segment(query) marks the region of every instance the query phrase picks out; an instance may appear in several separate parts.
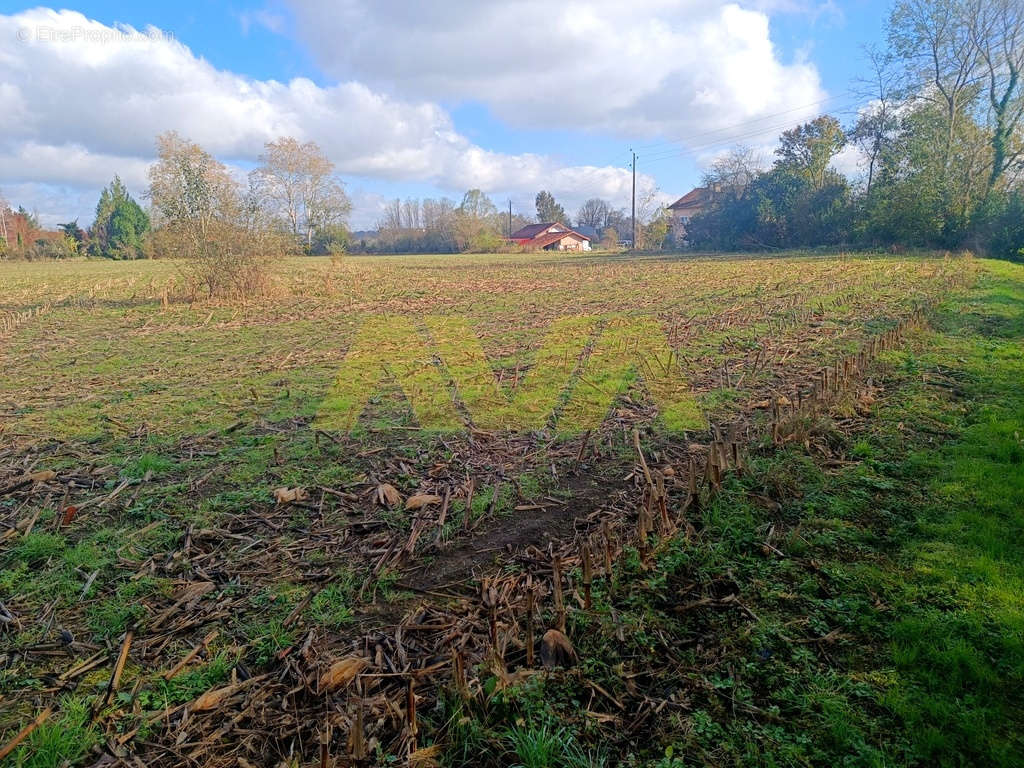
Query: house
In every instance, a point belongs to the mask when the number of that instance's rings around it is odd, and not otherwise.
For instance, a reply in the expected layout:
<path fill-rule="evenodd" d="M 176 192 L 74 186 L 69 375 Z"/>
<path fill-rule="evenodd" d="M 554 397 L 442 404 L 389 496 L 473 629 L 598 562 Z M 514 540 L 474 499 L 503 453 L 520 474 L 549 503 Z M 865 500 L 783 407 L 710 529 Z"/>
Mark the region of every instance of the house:
<path fill-rule="evenodd" d="M 706 187 L 697 187 L 667 207 L 671 220 L 672 233 L 678 238 L 685 234 L 686 226 L 694 216 L 704 211 L 710 202 L 710 190 Z"/>
<path fill-rule="evenodd" d="M 590 238 L 573 230 L 559 222 L 547 222 L 523 227 L 512 234 L 509 241 L 528 250 L 570 250 L 587 251 L 591 249 Z"/>

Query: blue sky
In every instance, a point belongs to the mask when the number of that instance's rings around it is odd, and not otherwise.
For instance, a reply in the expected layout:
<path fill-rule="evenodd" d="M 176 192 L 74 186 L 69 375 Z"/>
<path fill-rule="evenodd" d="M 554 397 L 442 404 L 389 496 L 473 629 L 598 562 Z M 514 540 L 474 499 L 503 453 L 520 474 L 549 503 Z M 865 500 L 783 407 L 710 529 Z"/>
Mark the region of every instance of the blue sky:
<path fill-rule="evenodd" d="M 424 9 L 394 0 L 299 0 L 258 5 L 184 1 L 147 3 L 79 2 L 63 13 L 0 2 L 0 34 L 19 40 L 0 55 L 0 92 L 24 114 L 0 135 L 0 191 L 14 203 L 39 210 L 45 221 L 88 220 L 103 180 L 117 171 L 141 194 L 156 132 L 175 127 L 243 170 L 253 164 L 263 141 L 285 131 L 319 142 L 335 162 L 355 203 L 352 227 L 369 228 L 389 197 L 458 196 L 469 186 L 480 186 L 495 198 L 531 213 L 534 192 L 549 187 L 571 210 L 590 195 L 625 203 L 629 146 L 637 149 L 642 184 L 663 200 L 688 192 L 715 154 L 740 141 L 769 153 L 772 140 L 784 127 L 828 110 L 849 122 L 858 101 L 849 91 L 864 67 L 862 45 L 883 42 L 888 3 L 867 1 L 734 3 L 638 1 L 626 12 L 607 1 L 566 5 L 558 18 L 535 0 L 489 3 L 440 0 Z M 142 31 L 154 26 L 174 38 L 123 44 L 93 38 L 54 43 L 42 28 L 115 30 L 120 24 Z M 62 102 L 72 108 L 71 117 L 53 113 Z M 537 23 L 554 27 L 534 36 Z M 847 159 L 843 170 L 854 171 L 855 159 Z"/>

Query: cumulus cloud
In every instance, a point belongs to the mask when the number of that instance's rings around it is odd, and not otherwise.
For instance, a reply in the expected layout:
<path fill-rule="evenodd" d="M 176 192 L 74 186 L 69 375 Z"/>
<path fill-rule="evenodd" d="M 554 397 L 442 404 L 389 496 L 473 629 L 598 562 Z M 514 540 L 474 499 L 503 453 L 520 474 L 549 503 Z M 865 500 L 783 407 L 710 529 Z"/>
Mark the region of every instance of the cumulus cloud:
<path fill-rule="evenodd" d="M 39 8 L 0 18 L 0 161 L 4 186 L 36 191 L 39 205 L 55 205 L 68 190 L 98 190 L 117 172 L 136 193 L 143 190 L 157 134 L 174 128 L 227 162 L 244 168 L 255 162 L 265 142 L 283 135 L 319 142 L 342 174 L 394 181 L 426 183 L 455 194 L 470 187 L 523 197 L 546 187 L 571 209 L 588 196 L 603 196 L 621 204 L 629 197 L 630 174 L 622 167 L 567 164 L 542 153 L 501 153 L 475 143 L 459 132 L 442 104 L 464 99 L 484 102 L 509 123 L 621 134 L 669 136 L 697 129 L 713 129 L 818 100 L 822 94 L 813 66 L 782 63 L 771 45 L 767 15 L 731 4 L 640 0 L 626 7 L 610 0 L 569 4 L 554 9 L 538 0 L 515 0 L 500 4 L 441 0 L 428 4 L 347 0 L 342 5 L 306 0 L 295 5 L 294 24 L 335 82 L 321 86 L 309 79 L 261 80 L 216 67 L 161 29 L 105 25 L 76 12 Z M 280 28 L 277 18 L 260 13 L 241 22 Z M 640 176 L 640 187 L 653 186 L 653 178 Z"/>
<path fill-rule="evenodd" d="M 585 191 L 620 198 L 628 188 L 628 176 L 622 168 L 564 167 L 551 158 L 535 154 L 511 155 L 484 149 L 457 132 L 449 116 L 438 104 L 390 96 L 351 79 L 324 88 L 303 77 L 286 82 L 254 79 L 216 68 L 161 30 L 106 26 L 75 12 L 38 9 L 0 18 L 0 40 L 17 40 L 16 44 L 0 46 L 0 94 L 6 107 L 0 118 L 0 158 L 5 184 L 50 185 L 100 188 L 116 171 L 136 191 L 143 189 L 156 134 L 175 128 L 222 159 L 244 165 L 256 160 L 266 142 L 284 134 L 319 142 L 341 172 L 394 180 L 429 182 L 448 189 L 533 190 L 546 185 L 558 193 Z M 42 202 L 52 203 L 56 197 L 49 193 Z"/>
<path fill-rule="evenodd" d="M 824 96 L 815 67 L 805 62 L 782 63 L 772 43 L 767 13 L 727 2 L 650 0 L 591 0 L 552 4 L 546 0 L 508 0 L 499 4 L 469 0 L 441 0 L 413 5 L 400 0 L 292 0 L 298 32 L 326 70 L 341 79 L 352 78 L 406 96 L 415 95 L 440 100 L 472 100 L 487 103 L 502 120 L 516 125 L 603 131 L 626 137 L 658 136 L 677 137 L 727 126 L 821 100 Z"/>

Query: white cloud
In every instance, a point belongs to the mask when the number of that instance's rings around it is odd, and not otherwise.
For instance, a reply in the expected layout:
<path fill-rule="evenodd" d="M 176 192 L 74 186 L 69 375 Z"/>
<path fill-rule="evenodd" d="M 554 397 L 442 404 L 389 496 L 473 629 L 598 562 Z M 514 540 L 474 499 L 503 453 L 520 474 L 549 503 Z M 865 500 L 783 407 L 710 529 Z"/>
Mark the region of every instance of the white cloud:
<path fill-rule="evenodd" d="M 0 155 L 5 185 L 30 185 L 21 189 L 50 189 L 38 204 L 53 204 L 61 187 L 100 189 L 117 172 L 136 193 L 144 189 L 146 168 L 152 160 L 155 135 L 175 128 L 226 161 L 244 164 L 255 161 L 266 142 L 284 134 L 319 142 L 341 172 L 394 180 L 427 182 L 453 191 L 475 186 L 491 191 L 534 191 L 542 186 L 575 199 L 594 193 L 620 197 L 628 190 L 629 178 L 623 169 L 594 167 L 567 168 L 551 158 L 533 154 L 513 155 L 485 150 L 457 132 L 448 114 L 435 103 L 392 97 L 351 79 L 325 88 L 301 77 L 285 82 L 255 79 L 218 69 L 160 30 L 105 26 L 76 12 L 36 9 L 12 16 L 0 16 L 0 40 L 16 42 L 0 46 L 0 94 L 6 107 L 0 115 Z"/>
<path fill-rule="evenodd" d="M 806 62 L 782 63 L 772 43 L 767 13 L 726 2 L 651 0 L 592 0 L 552 4 L 546 0 L 508 0 L 499 4 L 471 0 L 441 0 L 413 5 L 397 0 L 292 0 L 298 32 L 327 71 L 342 79 L 351 78 L 403 95 L 445 100 L 473 100 L 487 103 L 504 122 L 523 126 L 594 130 L 632 138 L 648 136 L 684 137 L 820 101 L 824 96 L 815 68 Z M 812 115 L 810 107 L 793 120 Z"/>
<path fill-rule="evenodd" d="M 285 134 L 319 142 L 343 175 L 432 185 L 455 195 L 470 186 L 521 198 L 549 188 L 571 211 L 589 196 L 605 196 L 620 205 L 627 201 L 631 179 L 625 168 L 599 165 L 570 166 L 545 154 L 497 152 L 478 145 L 459 132 L 442 104 L 461 99 L 482 101 L 509 123 L 618 134 L 678 137 L 696 131 L 716 131 L 715 139 L 726 141 L 734 124 L 786 111 L 795 121 L 804 116 L 797 108 L 823 97 L 814 68 L 804 63 L 782 64 L 772 46 L 767 15 L 731 4 L 640 0 L 626 6 L 611 0 L 569 3 L 554 10 L 539 0 L 514 0 L 501 4 L 445 0 L 417 6 L 393 1 L 348 0 L 340 5 L 307 0 L 296 7 L 295 23 L 336 83 L 322 86 L 308 79 L 260 80 L 217 68 L 162 30 L 107 26 L 76 12 L 39 8 L 0 18 L 0 163 L 9 198 L 13 187 L 36 198 L 16 201 L 39 209 L 44 219 L 89 218 L 92 206 L 74 208 L 118 173 L 135 193 L 143 192 L 157 134 L 174 128 L 227 162 L 244 167 L 255 162 L 265 142 Z M 281 29 L 281 17 L 252 11 L 240 23 Z M 651 176 L 640 176 L 640 187 L 654 185 Z M 366 222 L 373 205 L 353 220 Z"/>

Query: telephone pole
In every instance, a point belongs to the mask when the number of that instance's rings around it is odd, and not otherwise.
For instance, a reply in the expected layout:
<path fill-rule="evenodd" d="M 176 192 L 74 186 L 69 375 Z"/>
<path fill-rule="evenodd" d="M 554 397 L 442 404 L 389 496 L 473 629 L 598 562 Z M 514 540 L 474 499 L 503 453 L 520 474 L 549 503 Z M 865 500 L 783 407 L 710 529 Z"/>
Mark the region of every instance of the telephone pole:
<path fill-rule="evenodd" d="M 509 198 L 508 205 L 508 236 L 511 240 L 512 230 L 512 202 Z"/>
<path fill-rule="evenodd" d="M 632 210 L 631 219 L 632 223 L 631 250 L 636 250 L 636 204 L 635 196 L 636 190 L 636 163 L 637 155 L 630 147 L 632 158 Z"/>

